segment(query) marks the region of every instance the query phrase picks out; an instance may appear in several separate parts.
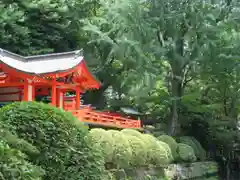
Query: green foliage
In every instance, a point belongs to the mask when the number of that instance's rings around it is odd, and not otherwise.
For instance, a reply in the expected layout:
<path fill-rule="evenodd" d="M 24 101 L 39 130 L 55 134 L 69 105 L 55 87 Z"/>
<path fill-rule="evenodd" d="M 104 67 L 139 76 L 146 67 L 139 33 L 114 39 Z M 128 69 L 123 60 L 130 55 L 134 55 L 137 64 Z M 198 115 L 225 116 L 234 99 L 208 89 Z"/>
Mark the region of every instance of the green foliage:
<path fill-rule="evenodd" d="M 120 131 L 123 133 L 129 135 L 134 136 L 138 138 L 140 138 L 142 135 L 143 134 L 138 131 L 133 129 L 124 129 Z"/>
<path fill-rule="evenodd" d="M 93 148 L 91 142 L 86 142 L 84 138 L 88 132 L 85 126 L 74 117 L 72 115 L 52 106 L 41 103 L 31 102 L 23 102 L 19 103 L 14 103 L 4 107 L 1 109 L 0 118 L 1 126 L 5 128 L 14 134 L 30 143 L 37 148 L 41 153 L 37 156 L 29 156 L 30 160 L 34 163 L 41 166 L 46 172 L 44 179 L 69 179 L 69 180 L 78 178 L 85 180 L 100 180 L 101 178 L 103 167 L 102 159 L 98 150 Z"/>
<path fill-rule="evenodd" d="M 162 146 L 163 142 L 161 143 L 154 137 L 153 136 L 148 134 L 144 134 L 143 136 L 142 134 L 142 141 L 143 141 L 145 145 L 147 150 L 148 150 L 147 157 L 147 161 L 149 164 L 160 165 L 166 164 L 170 162 L 172 159 L 169 158 L 169 154 L 168 150 L 171 148 L 164 149 L 168 146 L 165 142 L 164 146 Z"/>
<path fill-rule="evenodd" d="M 129 166 L 132 156 L 132 150 L 128 140 L 127 135 L 124 134 L 118 131 L 113 130 L 109 130 L 109 132 L 111 135 L 114 141 L 114 146 L 113 159 L 113 163 L 117 165 L 118 168 L 125 168 Z"/>
<path fill-rule="evenodd" d="M 178 147 L 177 143 L 173 137 L 166 135 L 162 135 L 158 137 L 159 140 L 164 142 L 168 144 L 171 149 L 172 155 L 174 159 L 177 158 L 177 154 L 176 149 L 177 151 L 177 145 Z"/>
<path fill-rule="evenodd" d="M 26 161 L 26 155 L 25 155 L 18 150 L 10 148 L 7 143 L 3 142 L 5 141 L 0 140 L 0 179 L 5 180 L 17 180 L 15 179 L 22 180 L 41 180 L 44 173 L 44 171 L 39 167 L 35 166 L 30 163 Z"/>
<path fill-rule="evenodd" d="M 116 180 L 116 179 L 113 173 L 109 171 L 106 171 L 104 176 L 103 179 L 104 180 Z"/>
<path fill-rule="evenodd" d="M 170 146 L 166 143 L 162 141 L 158 141 L 159 146 L 163 147 L 167 154 L 168 161 L 171 162 L 174 160 Z"/>
<path fill-rule="evenodd" d="M 31 144 L 24 140 L 23 139 L 19 139 L 16 135 L 14 135 L 7 130 L 3 128 L 0 128 L 0 134 L 1 140 L 7 143 L 10 147 L 18 150 L 28 155 L 38 155 L 40 153 L 38 149 Z"/>
<path fill-rule="evenodd" d="M 34 0 L 24 0 L 26 1 L 7 2 L 1 3 L 0 9 L 1 21 L 0 25 L 2 30 L 0 34 L 0 46 L 12 51 L 18 53 L 26 55 L 31 54 L 37 54 L 56 51 L 65 51 L 71 49 L 72 42 L 70 41 L 73 35 L 71 33 L 71 29 L 68 28 L 70 13 L 69 5 L 73 3 L 62 0 L 46 0 L 42 1 Z"/>
<path fill-rule="evenodd" d="M 188 162 L 192 162 L 196 161 L 196 157 L 194 151 L 192 147 L 186 144 L 180 143 L 179 142 L 177 150 L 178 156 L 181 161 Z"/>
<path fill-rule="evenodd" d="M 194 137 L 184 136 L 182 137 L 180 137 L 178 141 L 178 142 L 186 144 L 192 147 L 196 156 L 197 159 L 201 160 L 205 160 L 206 158 L 206 152 L 201 145 Z"/>
<path fill-rule="evenodd" d="M 117 110 L 122 106 L 133 106 L 148 114 L 148 118 L 155 122 L 164 122 L 171 126 L 167 128 L 162 128 L 157 132 L 153 132 L 158 136 L 170 129 L 169 133 L 176 134 L 181 132 L 185 135 L 192 127 L 188 125 L 198 116 L 210 126 L 192 135 L 206 136 L 204 141 L 198 138 L 205 147 L 216 143 L 216 151 L 223 150 L 225 158 L 229 159 L 228 153 L 234 151 L 239 154 L 239 129 L 237 121 L 239 112 L 240 82 L 239 50 L 240 46 L 240 31 L 239 20 L 240 4 L 238 0 L 207 1 L 191 0 L 193 1 L 179 0 L 147 1 L 131 0 L 122 1 L 62 0 L 26 0 L 22 1 L 2 0 L 0 6 L 0 47 L 24 54 L 35 54 L 51 52 L 65 51 L 83 47 L 85 59 L 93 65 L 97 76 L 103 82 L 100 90 L 84 93 L 84 102 L 90 104 L 96 104 L 99 109 L 106 109 Z M 196 152 L 198 158 L 202 160 L 201 153 Z"/>
<path fill-rule="evenodd" d="M 102 149 L 102 153 L 105 158 L 105 162 L 108 165 L 113 165 L 119 168 L 138 167 L 145 166 L 151 164 L 158 165 L 162 165 L 171 162 L 173 159 L 171 150 L 168 144 L 164 142 L 158 140 L 151 135 L 142 134 L 134 130 L 121 130 L 123 131 L 111 130 L 106 131 L 103 129 L 95 128 L 90 131 L 86 137 L 86 140 L 93 143 L 94 148 Z"/>
<path fill-rule="evenodd" d="M 145 145 L 141 139 L 140 138 L 142 137 L 138 136 L 138 137 L 128 134 L 126 135 L 125 135 L 129 143 L 132 153 L 132 158 L 130 160 L 130 165 L 132 166 L 139 167 L 145 165 L 146 165 L 147 156 L 148 150 L 149 149 L 146 149 Z M 120 132 L 123 133 L 123 131 Z"/>
<path fill-rule="evenodd" d="M 106 163 L 108 162 L 112 162 L 113 158 L 114 146 L 114 140 L 110 133 L 109 132 L 99 128 L 94 128 L 96 129 L 91 129 L 87 136 L 87 141 L 93 141 L 94 147 L 94 148 L 98 148 L 101 149 L 103 155 Z"/>

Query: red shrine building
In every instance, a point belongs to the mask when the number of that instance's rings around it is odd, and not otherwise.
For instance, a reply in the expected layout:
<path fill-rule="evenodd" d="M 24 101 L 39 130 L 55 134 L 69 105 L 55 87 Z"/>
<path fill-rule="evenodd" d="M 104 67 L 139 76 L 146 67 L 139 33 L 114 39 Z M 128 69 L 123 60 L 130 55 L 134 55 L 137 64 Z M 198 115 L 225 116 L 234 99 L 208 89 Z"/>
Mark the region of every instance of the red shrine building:
<path fill-rule="evenodd" d="M 0 49 L 0 105 L 17 101 L 34 101 L 37 96 L 44 96 L 49 97 L 52 105 L 63 109 L 70 112 L 80 120 L 85 123 L 90 124 L 122 128 L 133 128 L 137 129 L 141 128 L 141 124 L 140 120 L 135 120 L 121 117 L 102 112 L 95 111 L 89 106 L 82 106 L 80 100 L 80 94 L 88 90 L 100 88 L 100 84 L 89 71 L 81 51 L 75 51 L 63 53 L 59 53 L 24 57 L 2 49 Z M 76 96 L 69 97 L 65 96 L 67 92 L 73 92 Z"/>

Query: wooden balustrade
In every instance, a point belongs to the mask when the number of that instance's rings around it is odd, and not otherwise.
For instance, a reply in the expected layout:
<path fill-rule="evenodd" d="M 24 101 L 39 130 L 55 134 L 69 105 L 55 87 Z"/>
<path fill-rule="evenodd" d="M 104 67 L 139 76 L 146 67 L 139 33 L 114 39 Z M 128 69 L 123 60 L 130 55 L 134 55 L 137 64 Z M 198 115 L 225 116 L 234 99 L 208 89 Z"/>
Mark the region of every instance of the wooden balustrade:
<path fill-rule="evenodd" d="M 65 100 L 63 109 L 67 111 L 69 110 L 73 110 L 76 109 L 75 104 L 76 103 L 66 101 Z"/>
<path fill-rule="evenodd" d="M 103 113 L 95 111 L 93 111 L 89 108 L 82 108 L 84 109 L 76 110 L 67 110 L 70 112 L 75 116 L 81 121 L 86 123 L 93 124 L 101 125 L 106 126 L 110 126 L 119 128 L 123 128 L 140 129 L 141 127 L 141 122 L 140 120 L 136 120 L 120 117 L 115 116 L 107 115 Z"/>

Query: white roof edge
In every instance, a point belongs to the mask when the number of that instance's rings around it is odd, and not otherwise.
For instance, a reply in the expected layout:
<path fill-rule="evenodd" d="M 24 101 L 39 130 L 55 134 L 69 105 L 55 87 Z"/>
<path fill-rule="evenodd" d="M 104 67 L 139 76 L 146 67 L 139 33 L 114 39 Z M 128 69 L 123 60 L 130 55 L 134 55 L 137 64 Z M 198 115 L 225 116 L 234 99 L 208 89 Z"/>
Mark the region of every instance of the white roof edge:
<path fill-rule="evenodd" d="M 82 56 L 83 52 L 82 54 L 83 50 L 81 49 L 79 50 L 72 51 L 60 53 L 52 53 L 48 54 L 40 55 L 26 56 L 25 59 L 28 60 L 33 60 L 37 58 L 50 57 L 67 55 L 76 57 L 77 56 Z"/>
<path fill-rule="evenodd" d="M 73 68 L 77 66 L 83 60 L 82 51 L 82 50 L 68 52 L 60 53 L 55 53 L 43 55 L 29 56 L 25 57 L 8 51 L 0 48 L 0 61 L 5 64 L 6 64 L 12 68 L 28 73 L 41 74 L 42 74 L 65 71 Z"/>
<path fill-rule="evenodd" d="M 60 53 L 52 53 L 40 55 L 24 56 L 14 53 L 4 49 L 0 48 L 0 55 L 7 56 L 12 56 L 16 57 L 16 59 L 24 61 L 33 61 L 38 59 L 51 57 L 52 58 L 59 56 L 65 56 L 63 55 L 67 56 L 69 56 L 67 55 L 75 57 L 78 56 L 83 56 L 83 49 L 72 51 Z"/>

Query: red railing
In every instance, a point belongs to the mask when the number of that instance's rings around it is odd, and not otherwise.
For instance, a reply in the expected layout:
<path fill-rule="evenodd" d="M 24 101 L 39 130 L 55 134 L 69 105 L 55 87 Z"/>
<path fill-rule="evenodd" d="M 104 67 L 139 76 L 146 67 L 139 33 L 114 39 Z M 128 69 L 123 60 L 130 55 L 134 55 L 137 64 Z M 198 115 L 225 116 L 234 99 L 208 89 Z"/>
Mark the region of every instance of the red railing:
<path fill-rule="evenodd" d="M 123 128 L 140 129 L 141 127 L 141 122 L 140 120 L 136 120 L 120 117 L 108 115 L 106 115 L 100 112 L 94 111 L 89 108 L 82 108 L 84 109 L 76 110 L 67 110 L 70 112 L 80 120 L 80 121 L 91 124 L 103 125 L 104 126 L 110 126 L 119 128 Z"/>
<path fill-rule="evenodd" d="M 73 102 L 72 102 L 65 101 L 63 107 L 64 110 L 69 111 L 67 110 L 72 110 L 76 109 L 75 105 L 75 101 Z"/>

